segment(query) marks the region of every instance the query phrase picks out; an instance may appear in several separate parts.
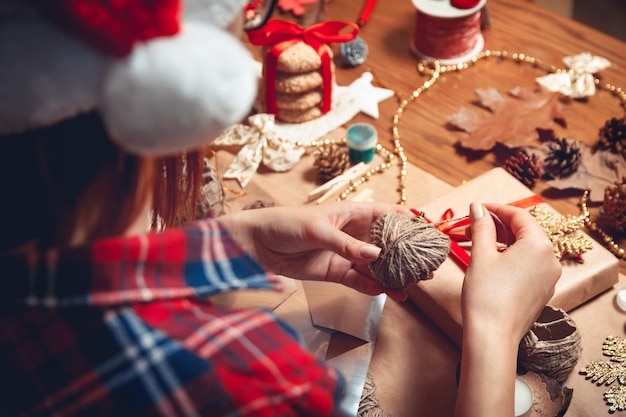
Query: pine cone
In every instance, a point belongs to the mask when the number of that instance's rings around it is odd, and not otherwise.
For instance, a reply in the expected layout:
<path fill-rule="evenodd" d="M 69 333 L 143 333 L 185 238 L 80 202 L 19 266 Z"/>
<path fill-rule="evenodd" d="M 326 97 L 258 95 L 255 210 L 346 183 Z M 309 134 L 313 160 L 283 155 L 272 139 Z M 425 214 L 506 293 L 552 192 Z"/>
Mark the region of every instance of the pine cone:
<path fill-rule="evenodd" d="M 576 140 L 567 138 L 559 139 L 557 138 L 543 145 L 547 148 L 543 164 L 544 176 L 549 179 L 566 177 L 576 172 L 581 162 L 581 152 Z"/>
<path fill-rule="evenodd" d="M 626 159 L 626 117 L 620 118 L 622 119 L 612 118 L 607 121 L 603 127 L 599 131 L 598 141 L 596 145 L 596 149 L 610 149 L 612 153 L 620 154 Z"/>
<path fill-rule="evenodd" d="M 344 170 L 350 166 L 349 153 L 342 147 L 333 143 L 323 143 L 315 152 L 314 166 L 318 167 L 319 171 L 319 182 L 324 183 L 344 172 Z"/>
<path fill-rule="evenodd" d="M 604 218 L 611 227 L 620 232 L 626 231 L 626 176 L 623 176 L 621 182 L 617 181 L 612 185 L 606 187 L 605 189 L 603 205 L 601 211 Z"/>
<path fill-rule="evenodd" d="M 528 187 L 532 188 L 535 184 L 537 179 L 542 177 L 543 173 L 542 163 L 539 157 L 534 154 L 530 155 L 525 149 L 520 149 L 519 151 L 509 157 L 504 163 L 504 169 Z"/>

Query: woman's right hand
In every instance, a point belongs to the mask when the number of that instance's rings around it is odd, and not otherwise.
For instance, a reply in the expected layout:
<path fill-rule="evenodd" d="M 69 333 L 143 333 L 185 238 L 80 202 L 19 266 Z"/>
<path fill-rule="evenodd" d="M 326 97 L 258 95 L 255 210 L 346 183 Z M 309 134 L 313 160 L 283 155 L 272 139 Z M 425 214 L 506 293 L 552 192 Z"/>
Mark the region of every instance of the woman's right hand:
<path fill-rule="evenodd" d="M 472 238 L 472 258 L 464 280 L 462 294 L 463 320 L 469 324 L 476 322 L 509 331 L 519 341 L 529 329 L 554 293 L 554 287 L 561 274 L 561 265 L 554 255 L 552 244 L 534 217 L 526 210 L 503 204 L 489 204 L 483 205 L 474 202 L 469 209 L 472 214 L 471 234 Z M 503 252 L 497 251 L 496 226 L 489 212 L 499 217 L 514 237 L 514 242 Z"/>
<path fill-rule="evenodd" d="M 470 207 L 472 248 L 471 261 L 464 280 L 462 294 L 463 336 L 460 378 L 454 417 L 510 416 L 514 416 L 514 392 L 518 350 L 521 339 L 526 334 L 554 293 L 554 287 L 561 274 L 561 266 L 554 254 L 552 244 L 535 219 L 526 210 L 506 205 L 473 203 Z M 504 252 L 498 251 L 496 226 L 489 212 L 499 217 L 516 239 Z"/>

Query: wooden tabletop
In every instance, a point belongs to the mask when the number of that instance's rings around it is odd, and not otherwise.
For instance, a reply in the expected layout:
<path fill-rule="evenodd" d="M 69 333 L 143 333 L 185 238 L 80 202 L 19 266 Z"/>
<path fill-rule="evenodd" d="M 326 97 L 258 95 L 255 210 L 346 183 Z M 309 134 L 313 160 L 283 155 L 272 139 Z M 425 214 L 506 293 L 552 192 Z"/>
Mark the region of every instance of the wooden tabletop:
<path fill-rule="evenodd" d="M 471 152 L 458 146 L 458 142 L 465 133 L 448 128 L 447 117 L 462 107 L 469 107 L 476 100 L 475 89 L 493 87 L 504 93 L 517 86 L 532 88 L 536 86 L 535 78 L 547 73 L 529 65 L 512 61 L 489 58 L 464 71 L 446 74 L 432 87 L 415 100 L 402 115 L 399 127 L 402 145 L 411 163 L 454 186 L 502 164 L 508 153 L 507 149 L 499 146 L 490 152 Z M 626 43 L 565 17 L 552 12 L 527 0 L 489 0 L 486 5 L 491 27 L 483 32 L 488 50 L 522 53 L 559 68 L 566 68 L 562 61 L 564 57 L 586 52 L 609 59 L 613 65 L 599 74 L 603 81 L 626 89 Z M 394 90 L 401 98 L 406 98 L 427 79 L 417 71 L 417 58 L 410 50 L 410 42 L 414 35 L 416 10 L 410 0 L 378 1 L 368 22 L 361 30 L 359 36 L 365 40 L 369 49 L 367 61 L 363 65 L 353 68 L 338 67 L 336 74 L 338 84 L 347 85 L 367 69 L 371 70 L 380 85 Z M 568 108 L 566 127 L 556 126 L 554 130 L 557 137 L 573 138 L 592 145 L 597 141 L 598 131 L 610 117 L 624 117 L 624 111 L 618 99 L 605 91 L 599 91 L 587 100 L 573 102 Z M 383 144 L 392 150 L 392 120 L 400 101 L 391 99 L 380 103 L 380 118 L 376 121 L 363 114 L 357 115 L 353 122 L 367 122 L 376 125 Z M 579 191 L 557 192 L 547 189 L 545 182 L 539 181 L 533 190 L 545 198 L 563 214 L 578 214 Z M 364 0 L 334 0 L 326 4 L 325 20 L 357 21 Z M 622 261 L 619 269 L 626 274 L 626 261 Z"/>

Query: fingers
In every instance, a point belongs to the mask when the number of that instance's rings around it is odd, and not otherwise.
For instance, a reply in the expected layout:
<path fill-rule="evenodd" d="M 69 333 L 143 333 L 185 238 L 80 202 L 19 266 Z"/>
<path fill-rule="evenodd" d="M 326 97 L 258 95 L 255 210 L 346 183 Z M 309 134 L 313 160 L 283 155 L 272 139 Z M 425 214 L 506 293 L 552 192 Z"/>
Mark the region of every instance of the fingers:
<path fill-rule="evenodd" d="M 385 292 L 389 298 L 399 302 L 406 301 L 408 296 L 404 289 L 396 289 L 384 288 L 375 280 L 356 269 L 349 269 L 340 281 L 340 283 L 367 295 L 377 295 Z"/>
<path fill-rule="evenodd" d="M 483 254 L 487 254 L 496 250 L 496 230 L 494 222 L 490 215 L 489 215 L 486 207 L 479 203 L 474 202 L 470 204 L 471 231 L 472 241 L 472 251 L 474 255 L 479 257 Z"/>
<path fill-rule="evenodd" d="M 545 234 L 537 222 L 528 211 L 520 208 L 508 205 L 502 204 L 486 203 L 485 207 L 500 218 L 511 230 L 517 240 L 529 238 L 535 238 L 542 235 L 545 240 Z"/>

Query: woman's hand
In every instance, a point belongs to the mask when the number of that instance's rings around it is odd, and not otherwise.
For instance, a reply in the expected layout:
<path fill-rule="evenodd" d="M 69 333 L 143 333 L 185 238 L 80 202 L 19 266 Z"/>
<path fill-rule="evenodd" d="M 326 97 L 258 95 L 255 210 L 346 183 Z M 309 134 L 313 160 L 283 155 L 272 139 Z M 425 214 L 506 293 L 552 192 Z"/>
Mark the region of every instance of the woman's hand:
<path fill-rule="evenodd" d="M 525 210 L 506 205 L 494 204 L 481 205 L 474 202 L 470 208 L 471 217 L 472 257 L 464 280 L 462 292 L 463 337 L 460 381 L 454 417 L 486 416 L 514 416 L 514 387 L 519 343 L 554 293 L 554 287 L 561 274 L 561 266 L 554 254 L 551 243 L 535 219 Z M 498 216 L 515 237 L 515 242 L 502 253 L 497 250 L 496 227 L 488 211 Z"/>
<path fill-rule="evenodd" d="M 464 280 L 462 297 L 463 321 L 476 322 L 509 331 L 517 343 L 531 326 L 554 293 L 554 287 L 561 274 L 561 265 L 554 255 L 553 246 L 535 219 L 526 210 L 502 204 L 473 204 L 471 208 L 472 214 L 472 259 Z M 489 212 L 499 217 L 514 236 L 515 242 L 503 252 L 496 250 L 496 228 Z"/>
<path fill-rule="evenodd" d="M 390 211 L 401 212 L 411 215 L 410 211 L 403 206 L 383 203 L 366 203 L 337 202 L 314 206 L 292 207 L 277 207 L 247 210 L 218 218 L 239 243 L 268 269 L 278 274 L 301 279 L 338 282 L 369 295 L 374 295 L 385 292 L 394 299 L 403 300 L 407 297 L 403 290 L 386 290 L 373 280 L 368 264 L 378 257 L 380 249 L 371 243 L 370 230 L 372 223 L 380 216 Z"/>

